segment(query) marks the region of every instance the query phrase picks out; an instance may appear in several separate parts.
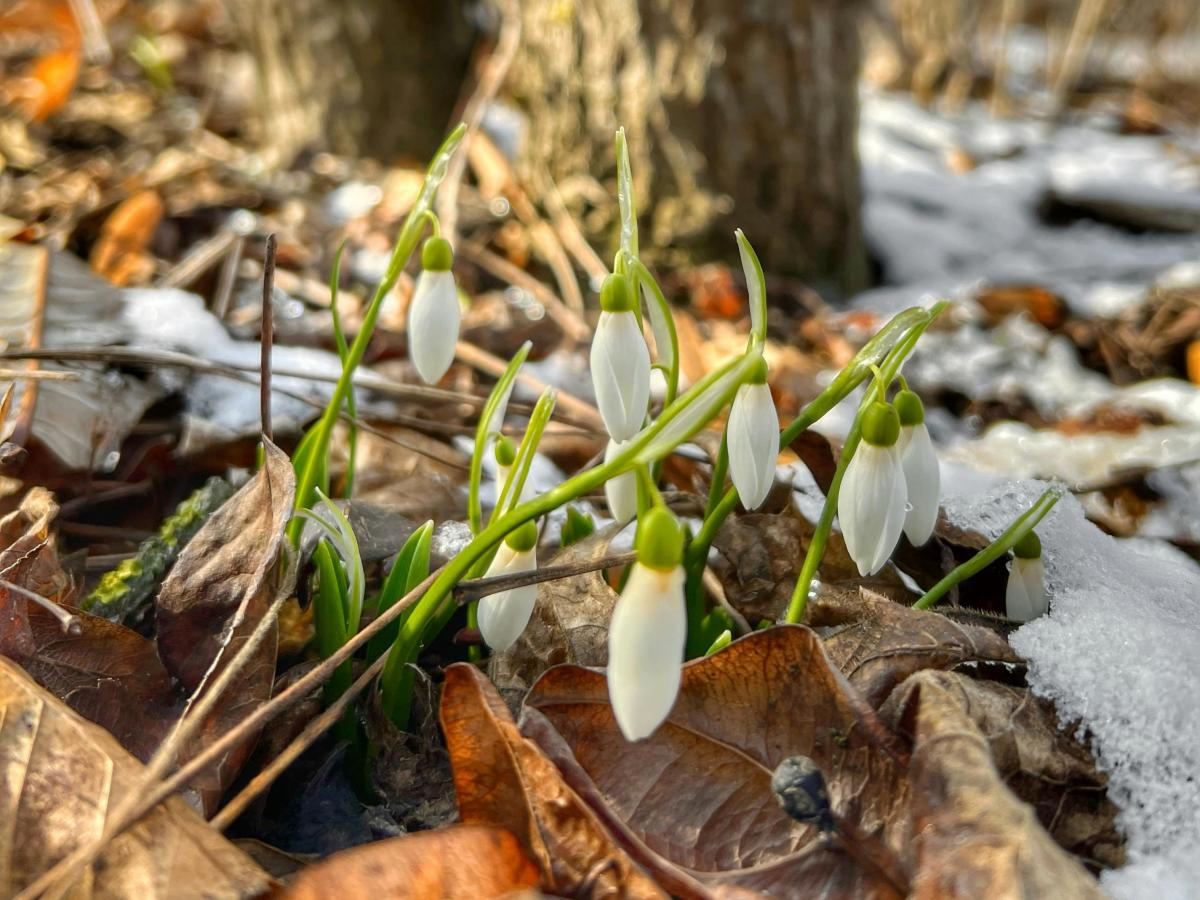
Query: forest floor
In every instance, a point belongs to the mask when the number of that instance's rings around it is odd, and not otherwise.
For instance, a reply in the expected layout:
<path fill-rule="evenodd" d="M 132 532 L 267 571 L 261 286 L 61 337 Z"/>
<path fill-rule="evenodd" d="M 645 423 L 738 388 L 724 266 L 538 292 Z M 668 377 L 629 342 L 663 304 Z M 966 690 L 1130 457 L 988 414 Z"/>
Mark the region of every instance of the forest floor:
<path fill-rule="evenodd" d="M 5 109 L 0 115 L 0 381 L 12 380 L 0 463 L 0 761 L 0 796 L 14 823 L 0 832 L 0 896 L 16 895 L 49 870 L 71 882 L 90 861 L 97 895 L 130 896 L 150 882 L 164 895 L 407 896 L 748 896 L 1194 896 L 1200 881 L 1200 333 L 1200 137 L 1191 94 L 1171 99 L 1106 84 L 1051 118 L 1031 90 L 1010 117 L 992 117 L 980 99 L 949 112 L 919 106 L 908 93 L 864 86 L 861 122 L 865 230 L 878 282 L 857 297 L 823 298 L 793 279 L 770 277 L 766 357 L 780 422 L 790 423 L 889 318 L 907 307 L 951 299 L 903 371 L 924 402 L 941 469 L 941 513 L 929 544 L 901 545 L 882 572 L 863 579 L 833 531 L 801 626 L 758 627 L 782 620 L 863 393 L 856 389 L 781 455 L 774 488 L 760 511 L 737 510 L 716 533 L 704 583 L 736 640 L 689 663 L 669 722 L 648 740 L 628 744 L 614 726 L 604 686 L 608 625 L 633 539 L 595 490 L 570 504 L 595 530 L 581 537 L 562 508 L 547 516 L 537 544 L 544 570 L 531 623 L 514 647 L 489 657 L 461 610 L 418 660 L 409 730 L 393 727 L 369 676 L 346 714 L 330 706 L 372 659 L 370 647 L 336 671 L 312 624 L 320 595 L 315 528 L 285 553 L 298 438 L 320 415 L 342 370 L 330 307 L 353 341 L 425 170 L 313 153 L 282 172 L 267 170 L 237 128 L 247 111 L 246 61 L 203 21 L 168 3 L 163 20 L 108 22 L 114 58 L 98 63 L 21 38 L 62 28 L 60 17 L 1 23 Z M 598 288 L 608 266 L 561 211 L 533 204 L 501 149 L 511 142 L 512 111 L 476 134 L 457 188 L 456 279 L 467 298 L 456 362 L 435 390 L 421 385 L 408 358 L 405 319 L 415 265 L 386 299 L 355 383 L 355 425 L 334 431 L 327 474 L 364 566 L 367 628 L 396 555 L 428 519 L 430 567 L 451 561 L 467 547 L 469 474 L 479 412 L 510 357 L 532 342 L 507 412 L 519 437 L 545 384 L 558 388 L 557 408 L 532 461 L 528 491 L 542 495 L 595 462 L 606 446 L 587 364 Z M 658 276 L 671 299 L 683 385 L 696 384 L 743 350 L 750 321 L 742 272 L 717 262 Z M 1006 556 L 954 588 L 934 611 L 911 607 L 933 584 L 995 539 L 1051 485 L 1066 494 L 1039 526 L 1051 612 L 1024 624 L 1005 619 Z M 701 525 L 720 433 L 714 426 L 684 445 L 663 466 L 663 495 L 693 531 Z M 779 809 L 770 772 L 795 753 L 818 762 L 836 822 L 830 830 L 791 820 Z M 280 450 L 262 449 L 261 369 L 267 234 L 276 235 L 268 425 Z M 486 459 L 479 496 L 486 513 L 498 499 L 496 465 Z"/>

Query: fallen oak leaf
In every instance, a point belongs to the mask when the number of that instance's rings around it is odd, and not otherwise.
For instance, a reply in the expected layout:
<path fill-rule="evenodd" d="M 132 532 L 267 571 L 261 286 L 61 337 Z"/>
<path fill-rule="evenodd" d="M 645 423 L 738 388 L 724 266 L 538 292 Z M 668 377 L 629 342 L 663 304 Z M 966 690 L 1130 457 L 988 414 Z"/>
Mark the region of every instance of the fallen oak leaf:
<path fill-rule="evenodd" d="M 0 659 L 0 811 L 0 896 L 11 897 L 78 846 L 102 834 L 109 813 L 141 782 L 142 767 L 105 731 L 81 718 L 37 685 L 15 662 Z M 249 858 L 212 829 L 179 797 L 169 797 L 126 832 L 114 838 L 96 862 L 71 885 L 71 897 L 208 898 L 250 898 L 262 894 L 270 880 Z"/>
<path fill-rule="evenodd" d="M 954 696 L 932 673 L 921 673 L 914 678 L 919 682 L 907 695 L 898 716 L 914 740 L 910 777 L 913 785 L 913 849 L 916 859 L 912 896 L 918 900 L 990 897 L 1052 897 L 1058 900 L 1097 900 L 1105 896 L 1092 876 L 1045 831 L 1030 808 L 1007 790 L 993 763 L 988 743 Z"/>
<path fill-rule="evenodd" d="M 503 896 L 539 884 L 539 872 L 513 835 L 499 828 L 475 825 L 461 825 L 373 842 L 343 851 L 301 871 L 288 889 L 278 895 L 279 900 L 317 900 L 334 896 L 348 900 L 470 900 Z"/>
<path fill-rule="evenodd" d="M 475 667 L 461 663 L 446 668 L 440 716 L 450 756 L 461 822 L 503 828 L 512 833 L 540 871 L 544 890 L 569 896 L 606 896 L 645 900 L 664 900 L 668 896 L 618 847 L 590 808 L 568 787 L 551 762 L 519 732 L 510 713 L 493 686 Z M 690 896 L 706 896 L 702 890 Z"/>
<path fill-rule="evenodd" d="M 270 441 L 264 439 L 264 463 L 255 476 L 217 510 L 186 545 L 161 588 L 156 603 L 157 643 L 163 663 L 191 694 L 189 708 L 196 703 L 248 640 L 281 590 L 288 590 L 291 571 L 284 558 L 285 528 L 291 517 L 295 496 L 295 474 L 289 458 Z M 225 734 L 270 697 L 276 671 L 277 623 L 272 623 L 269 633 L 238 677 L 236 692 L 222 698 L 204 722 L 200 733 L 184 756 L 192 755 Z M 206 807 L 210 811 L 252 750 L 257 733 L 191 784 L 200 791 Z"/>
<path fill-rule="evenodd" d="M 1033 695 L 1031 689 L 971 678 L 959 673 L 927 670 L 908 678 L 892 695 L 880 713 L 886 721 L 898 721 L 914 699 L 912 695 L 927 686 L 946 693 L 975 725 L 986 740 L 999 776 L 1010 791 L 1034 809 L 1043 825 L 1059 845 L 1093 867 L 1119 867 L 1125 863 L 1124 841 L 1116 826 L 1117 808 L 1106 795 L 1107 778 L 1098 771 L 1092 754 L 1076 738 L 1061 729 L 1052 703 Z"/>
<path fill-rule="evenodd" d="M 842 848 L 821 838 L 816 829 L 793 821 L 780 809 L 771 788 L 771 773 L 782 760 L 798 754 L 810 757 L 824 774 L 835 817 L 852 825 L 854 831 L 878 839 L 899 858 L 908 840 L 910 798 L 903 747 L 826 658 L 816 634 L 803 626 L 780 626 L 735 641 L 723 651 L 685 665 L 679 698 L 665 723 L 647 740 L 628 744 L 620 734 L 611 711 L 603 672 L 572 666 L 551 668 L 531 689 L 522 712 L 521 732 L 536 742 L 621 843 L 663 884 L 676 893 L 675 876 L 714 886 L 738 887 L 786 896 L 899 897 L 905 891 L 864 868 Z"/>
<path fill-rule="evenodd" d="M 854 590 L 826 590 L 808 604 L 808 625 L 822 630 L 825 650 L 831 660 L 870 704 L 878 709 L 896 686 L 921 669 L 947 669 L 967 663 L 1023 665 L 1023 661 L 1000 635 L 984 627 L 958 623 L 936 612 L 917 610 L 896 603 L 867 589 Z"/>

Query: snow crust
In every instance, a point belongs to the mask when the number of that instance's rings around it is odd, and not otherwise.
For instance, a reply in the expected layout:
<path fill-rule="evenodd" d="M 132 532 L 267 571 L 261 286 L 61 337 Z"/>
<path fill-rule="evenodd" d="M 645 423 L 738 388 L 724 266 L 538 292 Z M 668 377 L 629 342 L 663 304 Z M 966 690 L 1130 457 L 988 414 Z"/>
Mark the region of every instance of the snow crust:
<path fill-rule="evenodd" d="M 1029 660 L 1029 682 L 1037 694 L 1053 699 L 1064 723 L 1074 722 L 1089 739 L 1101 769 L 1110 775 L 1109 795 L 1121 810 L 1118 823 L 1128 839 L 1128 865 L 1102 876 L 1102 886 L 1116 898 L 1194 898 L 1200 882 L 1200 646 L 1200 575 L 1194 563 L 1109 536 L 1087 521 L 1076 498 L 1065 496 L 1038 528 L 1046 564 L 1051 613 L 1020 628 L 1011 637 L 1014 648 Z M 944 498 L 944 509 L 951 522 L 994 538 L 1034 502 L 1047 483 L 1021 480 Z"/>

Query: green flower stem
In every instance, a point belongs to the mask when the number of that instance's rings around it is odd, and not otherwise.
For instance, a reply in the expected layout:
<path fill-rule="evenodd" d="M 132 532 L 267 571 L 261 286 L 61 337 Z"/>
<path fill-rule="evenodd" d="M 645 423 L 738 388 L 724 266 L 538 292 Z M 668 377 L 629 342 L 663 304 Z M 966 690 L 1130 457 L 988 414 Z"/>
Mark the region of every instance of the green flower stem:
<path fill-rule="evenodd" d="M 751 372 L 757 356 L 748 354 L 734 360 L 705 377 L 663 412 L 655 422 L 630 440 L 629 444 L 610 462 L 580 473 L 553 489 L 513 508 L 495 519 L 445 566 L 402 624 L 399 637 L 391 650 L 380 679 L 383 707 L 397 728 L 407 727 L 412 690 L 405 690 L 406 682 L 411 685 L 412 669 L 421 647 L 429 636 L 429 626 L 441 618 L 443 609 L 456 584 L 511 531 L 526 522 L 544 515 L 581 495 L 597 489 L 608 479 L 648 460 L 641 458 L 648 448 L 659 446 L 663 432 L 670 430 L 670 443 L 662 452 L 667 452 L 688 439 L 730 401 L 738 386 Z M 704 418 L 695 418 L 693 407 L 701 405 Z M 689 414 L 681 429 L 677 422 L 685 413 Z"/>
<path fill-rule="evenodd" d="M 1061 498 L 1062 492 L 1058 487 L 1045 490 L 1034 504 L 994 541 L 968 560 L 954 569 L 939 581 L 914 604 L 913 609 L 929 610 L 952 588 L 964 580 L 976 574 L 1015 546 L 1018 542 L 1035 528 Z"/>
<path fill-rule="evenodd" d="M 728 434 L 727 430 L 723 433 L 717 457 L 713 465 L 710 480 L 710 486 L 704 516 L 706 522 L 717 509 L 723 499 L 723 490 L 728 470 L 729 457 L 728 442 Z"/>
<path fill-rule="evenodd" d="M 470 466 L 468 489 L 468 523 L 473 534 L 478 534 L 483 528 L 482 511 L 479 495 L 482 479 L 482 465 L 489 441 L 494 434 L 502 429 L 503 422 L 495 423 L 495 429 L 492 421 L 497 410 L 510 394 L 517 375 L 532 347 L 532 341 L 526 341 L 518 350 L 493 388 L 481 412 L 475 435 L 475 444 Z"/>
<path fill-rule="evenodd" d="M 343 240 L 335 254 L 330 276 L 330 305 L 333 333 L 336 347 L 342 367 L 345 368 L 349 352 L 349 348 L 344 334 L 338 309 L 338 297 L 341 259 L 347 242 Z M 346 410 L 348 414 L 348 457 L 343 496 L 348 499 L 352 496 L 357 457 L 358 431 L 355 393 L 351 382 L 346 398 Z"/>
<path fill-rule="evenodd" d="M 434 156 L 418 196 L 398 235 L 387 270 L 364 315 L 362 324 L 348 352 L 339 378 L 323 414 L 315 428 L 313 442 L 308 454 L 297 469 L 296 509 L 304 509 L 313 505 L 321 471 L 326 463 L 331 436 L 339 414 L 349 393 L 354 371 L 364 357 L 384 300 L 394 288 L 404 267 L 416 249 L 425 224 L 425 214 L 430 208 L 438 186 L 444 177 L 449 159 L 461 141 L 466 131 L 466 123 L 460 123 L 448 136 Z M 293 545 L 297 545 L 303 525 L 302 519 L 295 519 L 288 525 L 288 535 Z"/>
<path fill-rule="evenodd" d="M 796 625 L 802 621 L 813 582 L 822 559 L 836 513 L 842 480 L 861 439 L 863 414 L 876 400 L 876 395 L 885 391 L 887 386 L 895 379 L 903 363 L 911 353 L 920 338 L 947 304 L 943 302 L 932 307 L 926 319 L 912 327 L 888 353 L 881 366 L 871 363 L 867 370 L 876 380 L 874 385 L 866 391 L 845 442 L 816 527 L 789 604 L 785 621 Z"/>

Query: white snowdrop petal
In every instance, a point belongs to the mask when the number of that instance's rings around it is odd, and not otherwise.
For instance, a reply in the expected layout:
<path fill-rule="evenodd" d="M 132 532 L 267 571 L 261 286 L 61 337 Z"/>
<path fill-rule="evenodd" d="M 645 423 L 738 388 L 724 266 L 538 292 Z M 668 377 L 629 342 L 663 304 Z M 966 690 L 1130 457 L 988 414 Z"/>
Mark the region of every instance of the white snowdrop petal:
<path fill-rule="evenodd" d="M 904 525 L 906 494 L 902 468 L 895 447 L 882 448 L 863 441 L 857 449 L 847 469 L 838 498 L 838 514 L 847 549 L 862 575 L 871 575 L 883 567 L 895 546 Z"/>
<path fill-rule="evenodd" d="M 606 499 L 613 519 L 622 524 L 629 523 L 637 514 L 637 483 L 635 471 L 631 470 L 607 480 L 604 486 Z M 610 439 L 605 454 L 605 463 L 611 462 L 625 446 L 625 442 L 617 442 Z"/>
<path fill-rule="evenodd" d="M 422 380 L 428 384 L 435 384 L 442 378 L 452 363 L 458 338 L 461 315 L 452 271 L 425 271 L 421 272 L 418 276 L 409 308 L 408 327 L 409 356 Z"/>
<path fill-rule="evenodd" d="M 681 566 L 666 572 L 635 563 L 625 587 L 614 608 L 609 631 L 607 681 L 610 700 L 617 725 L 628 741 L 649 737 L 669 715 L 678 694 L 686 637 L 686 614 L 684 596 L 684 574 Z"/>
<path fill-rule="evenodd" d="M 1049 598 L 1045 589 L 1045 575 L 1043 558 L 1039 558 L 1024 561 L 1022 576 L 1025 582 L 1026 590 L 1035 617 L 1046 615 L 1049 611 Z"/>
<path fill-rule="evenodd" d="M 920 546 L 929 540 L 938 516 L 940 491 L 940 474 L 938 460 L 926 426 L 922 424 L 901 428 L 901 440 L 896 444 L 900 449 L 909 506 L 904 525 L 904 531 L 913 546 Z"/>
<path fill-rule="evenodd" d="M 765 500 L 773 483 L 778 453 L 779 431 L 778 419 L 769 388 L 766 384 L 743 384 L 738 390 L 731 408 L 728 430 L 729 462 L 731 478 L 744 506 L 749 510 L 757 509 Z"/>
<path fill-rule="evenodd" d="M 1020 622 L 1027 622 L 1048 612 L 1048 602 L 1044 587 L 1044 565 L 1042 559 L 1025 559 L 1016 556 L 1011 563 L 1006 592 L 1006 614 L 1009 619 Z"/>
<path fill-rule="evenodd" d="M 601 312 L 591 350 L 590 365 L 597 405 L 610 436 L 619 441 L 628 440 L 641 429 L 648 407 L 650 387 L 650 359 L 646 343 L 633 312 Z"/>
<path fill-rule="evenodd" d="M 503 591 L 480 598 L 477 610 L 478 626 L 485 641 L 494 652 L 501 652 L 513 645 L 524 630 L 530 620 L 537 596 L 537 585 L 529 585 Z M 502 542 L 484 577 L 488 577 L 536 570 L 536 549 L 517 552 Z"/>

